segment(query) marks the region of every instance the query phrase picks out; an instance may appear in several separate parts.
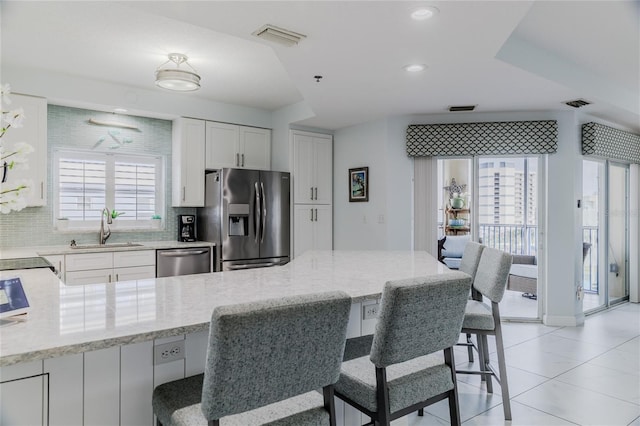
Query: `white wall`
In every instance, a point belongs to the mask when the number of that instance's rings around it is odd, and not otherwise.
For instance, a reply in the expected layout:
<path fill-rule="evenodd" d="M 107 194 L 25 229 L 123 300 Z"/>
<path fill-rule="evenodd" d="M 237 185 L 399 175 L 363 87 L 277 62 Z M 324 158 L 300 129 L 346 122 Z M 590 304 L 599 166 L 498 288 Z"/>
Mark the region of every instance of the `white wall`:
<path fill-rule="evenodd" d="M 403 120 L 385 119 L 335 131 L 334 137 L 334 248 L 338 250 L 351 249 L 384 250 L 406 250 L 411 248 L 412 194 L 413 164 L 411 159 L 406 155 L 403 142 L 406 126 Z M 348 202 L 348 169 L 364 166 L 369 167 L 369 202 Z"/>

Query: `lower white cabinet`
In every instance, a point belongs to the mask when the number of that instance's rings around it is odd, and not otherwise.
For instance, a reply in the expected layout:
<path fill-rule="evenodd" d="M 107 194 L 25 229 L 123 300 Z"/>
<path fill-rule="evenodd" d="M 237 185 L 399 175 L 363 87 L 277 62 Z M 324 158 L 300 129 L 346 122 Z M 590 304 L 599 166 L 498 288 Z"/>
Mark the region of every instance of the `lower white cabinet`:
<path fill-rule="evenodd" d="M 75 285 L 146 279 L 155 277 L 155 250 L 140 250 L 135 251 L 88 253 L 67 255 L 65 261 L 66 269 L 65 280 L 67 284 Z"/>
<path fill-rule="evenodd" d="M 294 206 L 294 258 L 309 250 L 332 250 L 332 205 L 316 205 L 298 204 Z"/>
<path fill-rule="evenodd" d="M 0 368 L 0 426 L 34 426 L 47 424 L 46 402 L 48 398 L 47 376 L 43 374 L 42 361 L 34 361 Z"/>
<path fill-rule="evenodd" d="M 49 426 L 79 426 L 83 425 L 83 400 L 84 396 L 83 359 L 84 355 L 81 353 L 54 358 L 44 360 L 44 371 L 49 373 Z"/>
<path fill-rule="evenodd" d="M 119 413 L 120 397 L 120 346 L 108 348 L 84 353 L 84 425 L 120 425 Z"/>
<path fill-rule="evenodd" d="M 147 341 L 121 347 L 120 356 L 121 365 L 120 376 L 120 425 L 153 425 L 152 395 L 154 387 L 153 378 L 154 374 L 153 355 L 153 341 Z"/>

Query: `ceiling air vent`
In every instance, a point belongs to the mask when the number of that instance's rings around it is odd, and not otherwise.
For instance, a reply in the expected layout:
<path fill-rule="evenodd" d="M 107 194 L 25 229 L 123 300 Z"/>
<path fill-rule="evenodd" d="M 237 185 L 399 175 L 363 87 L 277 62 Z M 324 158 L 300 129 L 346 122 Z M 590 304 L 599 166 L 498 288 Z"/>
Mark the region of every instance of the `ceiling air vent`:
<path fill-rule="evenodd" d="M 302 39 L 307 37 L 305 35 L 271 25 L 267 24 L 251 34 L 260 38 L 287 46 L 293 46 L 298 44 Z"/>
<path fill-rule="evenodd" d="M 449 106 L 448 109 L 451 112 L 467 112 L 472 111 L 475 109 L 476 105 L 464 105 L 460 106 Z"/>
<path fill-rule="evenodd" d="M 566 105 L 576 108 L 579 108 L 590 104 L 592 103 L 583 99 L 576 99 L 578 100 L 574 100 L 565 102 Z"/>

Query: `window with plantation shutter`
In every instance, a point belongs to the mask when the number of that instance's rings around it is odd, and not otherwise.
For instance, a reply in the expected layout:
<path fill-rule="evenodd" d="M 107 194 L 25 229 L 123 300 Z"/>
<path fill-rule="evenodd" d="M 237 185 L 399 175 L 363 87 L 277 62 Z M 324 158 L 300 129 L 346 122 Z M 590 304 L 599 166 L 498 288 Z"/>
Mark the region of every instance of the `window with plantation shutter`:
<path fill-rule="evenodd" d="M 58 188 L 59 212 L 58 217 L 65 217 L 73 221 L 99 220 L 101 212 L 106 202 L 106 162 L 95 159 L 82 159 L 65 156 L 58 161 L 58 175 L 59 183 Z"/>
<path fill-rule="evenodd" d="M 163 191 L 163 159 L 159 157 L 59 150 L 55 153 L 54 192 L 56 218 L 68 218 L 68 227 L 72 229 L 94 229 L 98 226 L 104 208 L 118 212 L 117 223 L 118 229 L 141 229 L 154 227 L 151 219 L 154 214 L 164 214 Z"/>
<path fill-rule="evenodd" d="M 130 220 L 149 219 L 156 211 L 156 165 L 142 163 L 138 160 L 128 161 L 115 162 L 115 182 L 114 205 L 116 210 L 123 213 L 121 220 Z"/>

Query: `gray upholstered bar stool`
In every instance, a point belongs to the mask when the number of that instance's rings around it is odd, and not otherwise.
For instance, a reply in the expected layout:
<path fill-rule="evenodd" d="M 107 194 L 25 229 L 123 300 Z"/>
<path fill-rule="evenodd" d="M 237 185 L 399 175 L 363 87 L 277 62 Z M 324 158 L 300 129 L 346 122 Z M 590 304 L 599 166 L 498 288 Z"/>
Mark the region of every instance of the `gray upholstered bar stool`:
<path fill-rule="evenodd" d="M 260 425 L 275 422 L 281 426 L 316 425 L 335 425 L 333 386 L 339 377 L 346 336 L 346 329 L 352 300 L 343 292 L 329 292 L 319 294 L 290 297 L 236 305 L 217 307 L 212 314 L 205 373 L 157 386 L 153 394 L 153 409 L 159 424 L 166 426 L 179 425 Z"/>
<path fill-rule="evenodd" d="M 459 269 L 459 270 L 468 274 L 475 280 L 475 277 L 482 252 L 485 246 L 475 242 L 470 241 L 465 246 Z M 469 362 L 473 362 L 473 343 L 471 339 L 471 334 L 466 334 L 466 343 L 459 343 L 459 345 L 467 346 L 468 352 Z M 476 300 L 481 299 L 481 297 L 477 291 L 474 291 L 473 286 L 471 297 Z"/>
<path fill-rule="evenodd" d="M 503 298 L 512 261 L 512 256 L 502 251 L 490 248 L 485 248 L 482 253 L 473 284 L 473 289 L 490 301 L 490 306 L 484 303 L 483 299 L 477 300 L 468 300 L 465 312 L 462 332 L 468 334 L 475 334 L 478 345 L 478 353 L 480 361 L 480 371 L 457 370 L 458 374 L 481 374 L 486 382 L 488 392 L 493 393 L 492 376 L 496 378 L 501 387 L 505 420 L 512 420 L 510 405 L 504 348 L 498 304 Z M 487 335 L 494 335 L 496 340 L 499 374 L 491 367 Z"/>
<path fill-rule="evenodd" d="M 392 421 L 433 403 L 448 398 L 452 424 L 460 424 L 453 346 L 458 340 L 471 283 L 470 276 L 456 270 L 444 275 L 387 282 L 383 290 L 381 306 L 370 355 L 343 362 L 340 378 L 335 386 L 337 396 L 374 420 L 371 424 L 387 426 Z"/>

